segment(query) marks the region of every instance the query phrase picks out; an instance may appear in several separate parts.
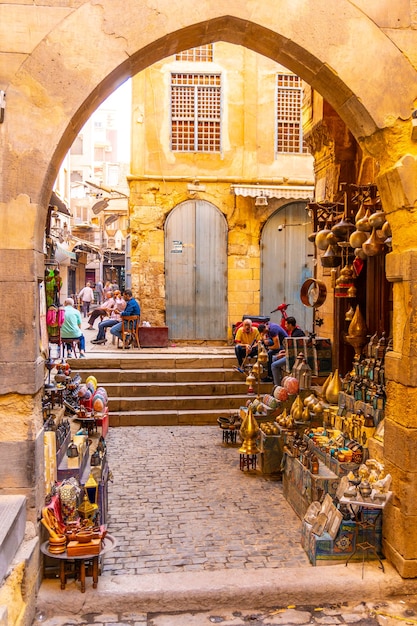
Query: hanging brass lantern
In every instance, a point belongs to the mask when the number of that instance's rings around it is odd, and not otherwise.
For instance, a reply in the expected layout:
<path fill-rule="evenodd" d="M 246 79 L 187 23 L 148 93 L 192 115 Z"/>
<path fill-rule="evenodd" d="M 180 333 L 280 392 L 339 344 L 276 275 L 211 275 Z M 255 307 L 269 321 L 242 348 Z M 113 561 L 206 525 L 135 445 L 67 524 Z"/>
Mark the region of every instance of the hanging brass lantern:
<path fill-rule="evenodd" d="M 354 349 L 356 355 L 361 355 L 363 347 L 367 342 L 367 329 L 365 321 L 362 315 L 358 304 L 357 306 L 354 315 L 349 325 L 348 331 L 348 335 L 346 336 L 346 340 Z"/>
<path fill-rule="evenodd" d="M 263 364 L 264 363 L 268 362 L 268 354 L 266 349 L 263 343 L 262 344 L 261 342 L 260 347 L 258 354 L 258 361 Z"/>
<path fill-rule="evenodd" d="M 248 393 L 254 393 L 254 391 L 253 386 L 256 381 L 256 379 L 254 375 L 250 372 L 246 379 L 246 384 L 248 387 Z"/>

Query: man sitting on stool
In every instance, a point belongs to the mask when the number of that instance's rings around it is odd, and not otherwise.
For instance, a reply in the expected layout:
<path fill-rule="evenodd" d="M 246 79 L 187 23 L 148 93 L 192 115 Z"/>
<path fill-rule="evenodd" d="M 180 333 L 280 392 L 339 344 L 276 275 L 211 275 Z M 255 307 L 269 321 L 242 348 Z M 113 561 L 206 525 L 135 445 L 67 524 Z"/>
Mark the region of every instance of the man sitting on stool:
<path fill-rule="evenodd" d="M 277 386 L 281 385 L 282 377 L 283 373 L 283 369 L 286 365 L 286 361 L 285 350 L 281 350 L 275 357 L 271 365 L 271 368 L 274 385 Z M 293 337 L 301 337 L 305 336 L 304 331 L 298 326 L 294 317 L 288 317 L 286 321 L 286 325 L 288 336 Z"/>
<path fill-rule="evenodd" d="M 242 366 L 244 360 L 248 357 L 256 357 L 258 353 L 258 342 L 260 338 L 260 334 L 258 328 L 252 326 L 252 321 L 249 319 L 244 319 L 235 336 L 235 352 L 238 363 L 237 371 L 244 373 Z"/>
<path fill-rule="evenodd" d="M 120 314 L 121 319 L 122 321 L 113 326 L 110 330 L 110 333 L 122 341 L 122 333 L 121 333 L 123 321 L 123 317 L 130 316 L 140 316 L 140 306 L 136 299 L 134 298 L 131 289 L 126 289 L 123 294 L 123 298 L 125 299 L 126 303 L 126 308 Z M 124 348 L 129 349 L 131 345 L 126 345 Z M 140 324 L 140 318 L 137 323 Z M 118 346 L 121 348 L 124 346 Z"/>
<path fill-rule="evenodd" d="M 81 314 L 74 306 L 74 300 L 71 298 L 66 298 L 64 302 L 64 322 L 61 328 L 61 339 L 63 344 L 70 346 L 72 340 L 78 339 L 80 348 L 80 357 L 85 358 L 85 339 L 81 331 Z M 70 348 L 67 351 L 69 357 Z"/>

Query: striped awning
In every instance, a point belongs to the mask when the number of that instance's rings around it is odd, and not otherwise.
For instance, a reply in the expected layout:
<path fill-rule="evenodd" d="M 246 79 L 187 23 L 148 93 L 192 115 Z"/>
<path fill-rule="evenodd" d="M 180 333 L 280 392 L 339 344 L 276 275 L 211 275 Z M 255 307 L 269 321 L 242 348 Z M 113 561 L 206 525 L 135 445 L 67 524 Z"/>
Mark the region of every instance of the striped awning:
<path fill-rule="evenodd" d="M 314 197 L 314 185 L 272 185 L 268 186 L 262 185 L 248 185 L 231 185 L 231 192 L 237 195 L 255 198 L 261 196 L 268 198 L 285 199 L 302 199 L 310 202 Z"/>

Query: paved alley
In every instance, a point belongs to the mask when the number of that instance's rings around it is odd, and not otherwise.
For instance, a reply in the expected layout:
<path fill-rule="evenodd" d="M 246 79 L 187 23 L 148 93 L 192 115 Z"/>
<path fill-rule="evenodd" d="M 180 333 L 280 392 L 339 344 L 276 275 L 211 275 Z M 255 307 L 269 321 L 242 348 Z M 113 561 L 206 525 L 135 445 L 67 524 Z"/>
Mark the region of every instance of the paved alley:
<path fill-rule="evenodd" d="M 117 548 L 105 558 L 103 574 L 142 574 L 209 570 L 295 567 L 308 564 L 308 559 L 300 544 L 301 522 L 283 496 L 281 483 L 264 477 L 259 472 L 251 473 L 239 471 L 239 448 L 223 445 L 220 429 L 216 426 L 185 427 L 142 427 L 111 429 L 107 438 L 108 460 L 113 479 L 109 486 L 109 531 L 117 540 Z"/>

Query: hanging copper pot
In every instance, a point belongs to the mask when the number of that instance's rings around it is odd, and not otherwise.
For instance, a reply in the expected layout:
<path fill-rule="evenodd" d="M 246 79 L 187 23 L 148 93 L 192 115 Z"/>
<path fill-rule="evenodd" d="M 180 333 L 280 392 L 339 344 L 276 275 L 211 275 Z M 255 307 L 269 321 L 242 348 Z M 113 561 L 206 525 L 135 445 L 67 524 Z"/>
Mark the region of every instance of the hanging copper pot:
<path fill-rule="evenodd" d="M 331 232 L 329 229 L 326 228 L 321 230 L 316 234 L 315 241 L 316 247 L 321 250 L 326 250 L 328 246 L 327 237 Z"/>
<path fill-rule="evenodd" d="M 372 228 L 378 229 L 382 228 L 382 227 L 386 220 L 386 216 L 384 211 L 379 211 L 369 216 L 369 222 Z"/>
<path fill-rule="evenodd" d="M 339 253 L 339 250 L 333 245 L 329 245 L 325 253 L 321 258 L 321 262 L 322 266 L 328 268 L 332 268 L 340 266 L 342 262 L 342 258 Z"/>
<path fill-rule="evenodd" d="M 336 244 L 340 241 L 340 237 L 338 237 L 335 233 L 331 232 L 327 235 L 327 241 L 328 245 L 338 245 Z"/>
<path fill-rule="evenodd" d="M 342 219 L 332 227 L 332 231 L 338 238 L 343 239 L 347 238 L 355 229 L 355 225 L 351 222 L 342 217 Z"/>
<path fill-rule="evenodd" d="M 314 233 L 310 233 L 307 238 L 309 242 L 315 243 L 316 235 L 317 237 L 317 232 L 312 232 Z"/>
<path fill-rule="evenodd" d="M 385 221 L 381 228 L 382 233 L 385 238 L 385 239 L 392 236 L 391 226 L 390 225 L 388 221 Z"/>
<path fill-rule="evenodd" d="M 350 246 L 353 248 L 360 248 L 365 241 L 366 241 L 369 236 L 369 233 L 364 232 L 366 231 L 360 231 L 356 230 L 350 235 L 349 240 Z"/>
<path fill-rule="evenodd" d="M 378 237 L 376 233 L 376 229 L 374 227 L 370 236 L 363 244 L 362 248 L 367 256 L 376 256 L 382 253 L 384 249 L 384 243 Z"/>
<path fill-rule="evenodd" d="M 358 248 L 355 248 L 354 253 L 356 258 L 358 258 L 362 260 L 366 260 L 367 256 L 362 247 Z"/>
<path fill-rule="evenodd" d="M 366 213 L 365 206 L 363 202 L 361 202 L 360 206 L 357 213 L 355 217 L 355 224 L 364 217 L 365 217 Z"/>
<path fill-rule="evenodd" d="M 356 229 L 360 231 L 371 231 L 371 226 L 369 220 L 371 213 L 369 208 L 368 208 L 364 217 L 356 222 Z"/>

